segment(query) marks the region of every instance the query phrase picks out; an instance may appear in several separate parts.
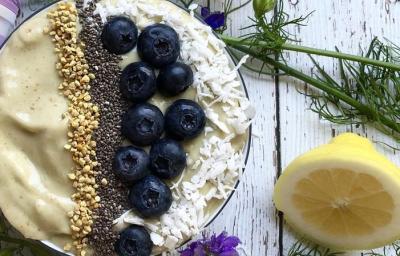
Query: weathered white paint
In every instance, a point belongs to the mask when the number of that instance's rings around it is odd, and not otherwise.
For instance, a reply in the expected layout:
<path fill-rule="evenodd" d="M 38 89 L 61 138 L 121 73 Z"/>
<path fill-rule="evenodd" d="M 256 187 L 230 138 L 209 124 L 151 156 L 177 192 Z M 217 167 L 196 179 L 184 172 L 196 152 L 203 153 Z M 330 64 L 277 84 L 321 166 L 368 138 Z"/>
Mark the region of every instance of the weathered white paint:
<path fill-rule="evenodd" d="M 240 237 L 248 254 L 252 256 L 279 256 L 279 221 L 272 200 L 272 193 L 277 173 L 281 171 L 277 163 L 280 155 L 283 168 L 298 155 L 316 146 L 325 143 L 333 136 L 346 131 L 353 131 L 366 136 L 373 140 L 391 143 L 390 139 L 369 127 L 357 127 L 332 125 L 319 119 L 317 115 L 307 110 L 309 103 L 297 90 L 303 91 L 305 85 L 287 77 L 281 77 L 278 84 L 279 96 L 275 90 L 275 81 L 269 78 L 243 72 L 251 100 L 256 107 L 258 113 L 253 125 L 253 132 L 259 136 L 253 136 L 252 146 L 247 167 L 239 187 L 235 194 L 221 214 L 206 231 L 219 233 L 224 230 Z M 308 26 L 299 28 L 295 27 L 290 30 L 305 45 L 329 49 L 333 49 L 337 46 L 344 51 L 355 53 L 359 53 L 359 46 L 365 47 L 373 36 L 386 37 L 400 44 L 399 22 L 400 12 L 400 3 L 391 0 L 284 0 L 286 7 L 286 11 L 293 17 L 304 15 L 315 10 L 309 21 Z M 244 32 L 238 30 L 251 23 L 247 17 L 252 16 L 251 4 L 233 15 L 229 21 L 230 33 L 238 35 Z M 286 55 L 289 63 L 309 74 L 312 66 L 306 55 L 290 53 Z M 294 241 L 293 234 L 285 224 L 283 231 L 283 256 L 287 256 L 287 252 Z M 336 72 L 337 66 L 335 62 L 327 58 L 317 58 L 325 67 L 328 72 Z M 392 151 L 379 145 L 378 149 L 398 164 L 400 161 Z M 278 140 L 281 144 L 281 152 L 277 154 L 277 146 Z M 216 7 L 220 7 L 223 1 L 215 0 Z M 234 4 L 239 4 L 245 0 L 234 0 Z M 277 124 L 277 112 L 280 116 L 280 122 Z M 25 17 L 30 11 L 24 8 Z M 360 255 L 359 251 L 348 255 Z M 278 126 L 280 134 L 274 129 Z"/>
<path fill-rule="evenodd" d="M 343 51 L 354 53 L 359 53 L 360 47 L 365 48 L 374 36 L 390 38 L 394 42 L 400 42 L 397 23 L 400 12 L 400 4 L 390 3 L 383 0 L 342 0 L 338 1 L 298 0 L 296 5 L 286 2 L 286 10 L 293 17 L 304 15 L 315 10 L 306 27 L 292 28 L 291 32 L 305 45 L 333 50 L 336 45 Z M 346 131 L 352 131 L 368 137 L 373 140 L 394 144 L 391 140 L 370 127 L 362 127 L 358 128 L 350 126 L 332 125 L 324 121 L 319 120 L 318 115 L 308 110 L 309 101 L 295 90 L 304 91 L 304 84 L 283 77 L 280 81 L 280 94 L 281 134 L 282 148 L 281 152 L 283 169 L 297 156 L 321 144 L 328 142 L 331 137 Z M 287 55 L 290 64 L 300 69 L 310 74 L 312 66 L 306 54 L 291 53 Z M 293 233 L 285 226 L 283 241 L 283 255 L 287 255 L 287 251 L 294 242 Z M 337 62 L 327 58 L 317 58 L 324 66 L 327 72 L 337 74 Z M 378 145 L 379 150 L 396 162 L 400 163 L 393 152 L 382 146 Z M 360 252 L 353 252 L 348 255 L 360 255 Z"/>

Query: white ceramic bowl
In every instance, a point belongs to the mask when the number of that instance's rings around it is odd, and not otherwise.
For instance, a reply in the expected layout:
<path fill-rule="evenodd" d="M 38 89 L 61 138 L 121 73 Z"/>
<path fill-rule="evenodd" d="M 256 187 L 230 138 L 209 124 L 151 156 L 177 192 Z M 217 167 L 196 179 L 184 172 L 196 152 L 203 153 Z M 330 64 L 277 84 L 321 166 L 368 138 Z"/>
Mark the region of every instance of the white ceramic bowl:
<path fill-rule="evenodd" d="M 206 227 L 212 223 L 222 211 L 232 196 L 235 191 L 234 189 L 229 195 L 226 200 L 221 201 L 215 211 L 213 212 L 205 223 L 204 227 Z M 251 126 L 250 126 L 247 133 L 247 140 L 243 149 L 243 154 L 245 158 L 245 164 L 247 164 L 250 149 L 251 139 Z M 70 253 L 66 253 L 63 249 L 52 243 L 48 241 L 40 241 L 52 250 L 53 250 L 56 255 L 74 255 Z M 32 18 L 37 14 L 55 5 L 58 1 L 55 2 L 43 7 L 36 11 L 27 18 L 18 26 L 21 26 L 25 22 Z M 238 74 L 240 78 L 242 87 L 242 88 L 248 98 L 248 93 L 242 75 L 238 69 Z M 236 62 L 228 51 L 225 53 L 230 56 L 231 63 L 232 67 L 236 65 Z M 235 185 L 235 189 L 238 187 L 240 181 L 239 178 Z M 12 34 L 5 40 L 3 45 L 5 44 Z M 183 245 L 189 241 L 187 241 L 181 245 Z M 183 7 L 177 6 L 181 9 Z M 214 35 L 218 37 L 217 33 Z M 201 20 L 198 16 L 197 19 Z M 0 49 L 1 53 L 1 51 L 1 44 Z M 15 28 L 18 29 L 19 27 Z"/>

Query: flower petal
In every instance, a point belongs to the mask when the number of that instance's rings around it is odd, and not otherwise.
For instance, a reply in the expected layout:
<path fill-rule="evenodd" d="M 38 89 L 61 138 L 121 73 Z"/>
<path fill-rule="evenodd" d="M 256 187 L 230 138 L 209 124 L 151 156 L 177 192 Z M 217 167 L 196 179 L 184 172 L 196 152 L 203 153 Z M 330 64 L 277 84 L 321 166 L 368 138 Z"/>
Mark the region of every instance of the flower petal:
<path fill-rule="evenodd" d="M 201 240 L 199 240 L 194 242 L 193 241 L 190 245 L 190 248 L 193 249 L 197 248 L 198 247 L 202 246 Z"/>
<path fill-rule="evenodd" d="M 234 236 L 228 236 L 228 238 L 227 236 L 223 242 L 222 242 L 221 246 L 224 248 L 233 248 L 239 245 L 241 241 L 240 240 L 238 237 Z"/>
<path fill-rule="evenodd" d="M 206 252 L 203 246 L 202 245 L 198 246 L 198 247 L 194 249 L 194 253 L 193 256 L 206 256 Z"/>
<path fill-rule="evenodd" d="M 179 251 L 180 255 L 181 256 L 195 256 L 200 255 L 202 254 L 196 254 L 196 252 L 198 253 L 198 251 L 204 251 L 204 245 L 202 244 L 203 240 L 201 239 L 196 241 L 195 241 L 189 244 L 186 249 L 182 250 Z"/>
<path fill-rule="evenodd" d="M 239 256 L 239 253 L 234 249 L 229 249 L 231 250 L 226 250 L 220 253 L 219 256 Z"/>
<path fill-rule="evenodd" d="M 225 16 L 224 13 L 220 12 L 216 12 L 214 13 L 213 13 L 204 19 L 205 22 L 214 30 L 219 28 L 224 25 L 225 20 Z"/>
<path fill-rule="evenodd" d="M 210 14 L 210 12 L 209 8 L 205 7 L 201 7 L 201 15 L 203 18 L 207 18 Z"/>
<path fill-rule="evenodd" d="M 214 233 L 209 240 L 205 243 L 206 246 L 209 251 L 210 252 L 216 254 L 220 252 L 221 246 L 221 242 L 223 242 L 224 241 L 220 239 L 220 235 L 217 237 Z"/>

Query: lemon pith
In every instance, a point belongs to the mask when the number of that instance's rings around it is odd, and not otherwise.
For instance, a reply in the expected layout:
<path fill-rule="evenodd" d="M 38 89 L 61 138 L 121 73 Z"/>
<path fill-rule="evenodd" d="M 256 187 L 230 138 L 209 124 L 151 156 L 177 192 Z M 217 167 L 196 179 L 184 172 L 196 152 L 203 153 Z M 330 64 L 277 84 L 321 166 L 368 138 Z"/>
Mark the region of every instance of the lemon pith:
<path fill-rule="evenodd" d="M 367 249 L 381 246 L 400 238 L 400 176 L 398 168 L 375 150 L 369 141 L 354 134 L 343 134 L 334 139 L 330 143 L 317 148 L 295 159 L 285 170 L 276 185 L 274 193 L 274 201 L 277 208 L 283 212 L 286 220 L 293 228 L 303 235 L 316 242 L 333 248 L 344 249 Z"/>

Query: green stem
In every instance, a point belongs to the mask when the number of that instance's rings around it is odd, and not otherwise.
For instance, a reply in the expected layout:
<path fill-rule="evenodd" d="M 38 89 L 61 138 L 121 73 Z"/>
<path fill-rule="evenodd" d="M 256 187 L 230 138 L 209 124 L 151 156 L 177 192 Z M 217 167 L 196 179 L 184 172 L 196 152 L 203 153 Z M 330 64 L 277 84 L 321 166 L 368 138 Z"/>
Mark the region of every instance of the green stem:
<path fill-rule="evenodd" d="M 343 93 L 339 90 L 330 86 L 322 81 L 318 80 L 287 65 L 267 56 L 262 56 L 257 51 L 243 45 L 231 45 L 231 47 L 242 52 L 247 54 L 253 57 L 261 60 L 284 72 L 286 74 L 290 76 L 294 77 L 327 93 L 327 94 L 335 96 L 343 102 L 357 109 L 366 116 L 370 118 L 374 121 L 379 121 L 384 125 L 397 133 L 400 133 L 400 128 L 397 123 L 389 119 L 372 108 L 368 106 L 363 104 L 351 97 Z"/>
<path fill-rule="evenodd" d="M 281 45 L 279 50 L 285 50 L 305 53 L 310 54 L 323 56 L 346 60 L 353 61 L 380 67 L 388 68 L 392 70 L 400 71 L 400 65 L 394 63 L 377 60 L 361 56 L 343 53 L 335 51 L 325 50 L 297 45 L 286 43 Z M 254 42 L 250 40 L 246 40 L 239 38 L 229 36 L 225 35 L 221 35 L 221 37 L 226 44 L 230 46 L 235 47 L 242 45 L 247 46 L 255 46 L 264 47 L 268 46 L 267 42 L 261 41 Z"/>

